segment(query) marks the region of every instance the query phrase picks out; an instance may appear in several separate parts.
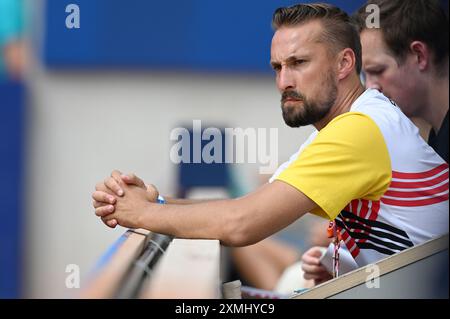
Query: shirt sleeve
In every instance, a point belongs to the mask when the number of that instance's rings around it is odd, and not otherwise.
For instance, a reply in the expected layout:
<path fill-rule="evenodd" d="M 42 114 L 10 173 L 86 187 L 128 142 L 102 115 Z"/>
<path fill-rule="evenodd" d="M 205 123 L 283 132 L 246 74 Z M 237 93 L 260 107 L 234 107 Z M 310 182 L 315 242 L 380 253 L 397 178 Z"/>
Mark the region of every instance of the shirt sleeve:
<path fill-rule="evenodd" d="M 298 155 L 302 152 L 305 147 L 307 147 L 316 136 L 318 131 L 314 131 L 301 146 L 299 150 L 290 157 L 288 161 L 285 162 L 281 165 L 278 168 L 269 180 L 270 183 L 277 179 L 277 178 L 281 173 L 283 171 L 297 159 Z"/>
<path fill-rule="evenodd" d="M 333 119 L 326 127 L 322 129 L 312 143 L 301 152 L 296 160 L 279 175 L 276 179 L 289 184 L 298 189 L 317 204 L 318 208 L 311 212 L 325 218 L 334 219 L 352 200 L 357 199 L 379 200 L 381 196 L 387 189 L 391 180 L 391 163 L 387 147 L 382 134 L 375 122 L 365 114 L 356 112 L 348 112 Z"/>

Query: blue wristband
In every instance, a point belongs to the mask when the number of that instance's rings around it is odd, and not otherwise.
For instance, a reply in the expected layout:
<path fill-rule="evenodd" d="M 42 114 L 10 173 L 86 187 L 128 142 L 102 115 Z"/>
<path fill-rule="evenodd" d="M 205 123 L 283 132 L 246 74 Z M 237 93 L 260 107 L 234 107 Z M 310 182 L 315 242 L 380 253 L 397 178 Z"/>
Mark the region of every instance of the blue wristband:
<path fill-rule="evenodd" d="M 165 204 L 166 203 L 164 197 L 160 195 L 158 195 L 157 202 L 157 203 L 161 204 Z"/>

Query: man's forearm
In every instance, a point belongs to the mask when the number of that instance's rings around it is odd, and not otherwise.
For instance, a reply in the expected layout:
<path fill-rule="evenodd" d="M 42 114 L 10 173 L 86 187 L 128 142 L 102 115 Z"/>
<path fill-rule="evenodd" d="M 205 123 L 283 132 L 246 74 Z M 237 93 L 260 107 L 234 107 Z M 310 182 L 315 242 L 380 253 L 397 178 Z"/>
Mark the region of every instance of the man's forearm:
<path fill-rule="evenodd" d="M 149 203 L 140 218 L 138 226 L 155 232 L 167 234 L 182 238 L 219 239 L 223 244 L 233 246 L 241 246 L 253 244 L 269 236 L 285 227 L 308 211 L 316 207 L 315 203 L 290 185 L 277 181 L 269 185 L 267 184 L 243 198 L 203 202 L 187 205 L 174 204 L 170 205 L 160 205 Z"/>
<path fill-rule="evenodd" d="M 207 201 L 203 202 L 199 201 L 191 202 L 183 200 L 179 201 L 176 198 L 175 202 L 168 201 L 169 205 L 161 205 L 149 204 L 149 208 L 141 216 L 138 227 L 143 228 L 159 233 L 171 235 L 180 238 L 213 239 L 218 239 L 225 245 L 234 246 L 239 245 L 234 235 L 239 235 L 240 231 L 237 220 L 241 218 L 243 212 L 238 211 L 239 207 L 234 200 Z M 241 222 L 240 226 L 244 226 Z"/>
<path fill-rule="evenodd" d="M 186 205 L 192 204 L 196 204 L 213 201 L 217 201 L 217 199 L 194 199 L 180 198 L 176 198 L 168 197 L 164 196 L 165 199 L 167 204 Z"/>

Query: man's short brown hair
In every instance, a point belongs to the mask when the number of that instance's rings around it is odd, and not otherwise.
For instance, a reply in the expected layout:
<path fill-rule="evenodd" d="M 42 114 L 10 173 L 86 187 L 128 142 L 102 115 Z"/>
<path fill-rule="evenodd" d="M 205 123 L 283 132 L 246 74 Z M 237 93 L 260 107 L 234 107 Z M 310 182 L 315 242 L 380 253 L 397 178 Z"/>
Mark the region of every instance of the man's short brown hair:
<path fill-rule="evenodd" d="M 275 31 L 284 26 L 293 26 L 314 20 L 321 20 L 324 30 L 320 40 L 326 43 L 330 43 L 331 52 L 334 54 L 346 48 L 351 48 L 354 52 L 356 60 L 356 70 L 358 74 L 361 72 L 362 63 L 361 50 L 361 44 L 359 34 L 347 13 L 333 5 L 321 3 L 314 3 L 310 4 L 299 4 L 292 6 L 279 8 L 273 13 L 272 25 Z"/>
<path fill-rule="evenodd" d="M 372 12 L 366 12 L 366 7 L 371 4 L 377 5 L 380 10 L 380 27 L 385 43 L 399 64 L 401 64 L 410 50 L 410 44 L 414 41 L 420 41 L 425 43 L 432 51 L 434 55 L 434 64 L 438 73 L 448 73 L 449 44 L 448 17 L 438 0 L 369 0 L 366 4 L 358 10 L 352 18 L 360 32 L 367 28 L 366 21 L 368 17 Z"/>

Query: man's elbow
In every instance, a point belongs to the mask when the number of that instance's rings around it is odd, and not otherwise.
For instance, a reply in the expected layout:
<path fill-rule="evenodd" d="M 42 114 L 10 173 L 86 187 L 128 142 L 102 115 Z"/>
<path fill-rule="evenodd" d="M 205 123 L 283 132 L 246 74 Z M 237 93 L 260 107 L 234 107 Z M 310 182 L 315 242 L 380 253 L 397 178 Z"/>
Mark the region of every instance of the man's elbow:
<path fill-rule="evenodd" d="M 227 233 L 222 237 L 221 242 L 224 246 L 233 247 L 242 247 L 247 246 L 253 244 L 253 242 L 247 237 L 249 236 L 245 234 L 240 232 L 235 231 L 231 233 Z"/>
<path fill-rule="evenodd" d="M 251 245 L 256 243 L 264 238 L 259 238 L 252 226 L 252 221 L 248 218 L 248 214 L 244 214 L 244 212 L 240 211 L 234 211 L 227 216 L 226 221 L 222 230 L 221 243 L 226 246 L 233 247 L 241 247 Z"/>

